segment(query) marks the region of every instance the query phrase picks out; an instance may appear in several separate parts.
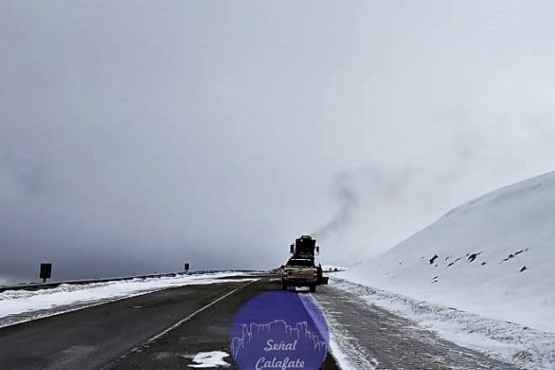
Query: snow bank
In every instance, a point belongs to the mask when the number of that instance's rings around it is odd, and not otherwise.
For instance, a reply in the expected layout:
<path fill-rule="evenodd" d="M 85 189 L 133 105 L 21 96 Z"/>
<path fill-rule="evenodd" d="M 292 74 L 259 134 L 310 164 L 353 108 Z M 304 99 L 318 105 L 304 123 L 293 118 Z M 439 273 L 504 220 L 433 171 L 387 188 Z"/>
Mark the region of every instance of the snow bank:
<path fill-rule="evenodd" d="M 458 309 L 497 319 L 518 323 L 541 331 L 555 333 L 555 244 L 555 172 L 544 175 L 495 191 L 452 210 L 436 222 L 380 256 L 356 266 L 340 276 L 351 281 L 405 295 L 409 297 Z"/>
<path fill-rule="evenodd" d="M 382 290 L 360 285 L 337 278 L 332 278 L 331 285 L 335 288 L 350 292 L 369 304 L 378 306 L 419 323 L 423 329 L 432 330 L 445 339 L 463 346 L 485 353 L 491 357 L 509 363 L 513 363 L 524 369 L 537 370 L 550 370 L 555 369 L 555 334 L 538 331 L 513 323 L 491 319 L 471 313 L 414 299 L 401 295 Z M 342 333 L 340 327 L 335 328 L 334 335 L 338 342 L 347 342 L 348 334 Z M 352 357 L 356 358 L 356 353 L 351 353 Z M 334 326 L 332 321 L 329 326 Z M 356 347 L 351 350 L 356 352 Z M 374 367 L 364 366 L 369 369 Z"/>
<path fill-rule="evenodd" d="M 32 291 L 19 290 L 0 293 L 0 327 L 6 326 L 38 318 L 69 311 L 97 304 L 143 294 L 167 288 L 196 284 L 205 284 L 222 283 L 230 281 L 236 281 L 235 277 L 244 275 L 244 273 L 223 272 L 198 275 L 181 275 L 174 277 L 167 277 L 129 280 L 125 281 L 117 281 L 79 285 L 63 284 L 55 288 Z M 26 314 L 19 318 L 13 319 L 9 317 L 21 314 Z"/>

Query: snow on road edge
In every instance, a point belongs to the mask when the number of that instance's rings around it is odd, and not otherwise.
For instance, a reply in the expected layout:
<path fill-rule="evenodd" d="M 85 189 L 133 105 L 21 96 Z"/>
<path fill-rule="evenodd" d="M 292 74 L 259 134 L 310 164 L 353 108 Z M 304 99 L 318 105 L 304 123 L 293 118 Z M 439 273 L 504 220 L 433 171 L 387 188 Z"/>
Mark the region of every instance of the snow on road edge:
<path fill-rule="evenodd" d="M 222 272 L 199 275 L 185 275 L 174 277 L 151 278 L 76 285 L 63 284 L 55 288 L 32 291 L 7 291 L 0 294 L 0 328 L 55 315 L 61 314 L 141 295 L 155 292 L 160 290 L 190 285 L 223 283 L 239 281 L 237 277 L 246 275 L 242 273 L 226 273 Z M 255 279 L 243 279 L 241 281 L 257 280 Z"/>
<path fill-rule="evenodd" d="M 348 334 L 344 331 L 339 323 L 329 314 L 318 300 L 316 295 L 310 294 L 312 301 L 325 317 L 329 333 L 329 348 L 332 356 L 342 370 L 372 370 L 376 369 L 374 365 L 365 360 L 365 355 L 360 353 L 359 350 L 350 338 Z M 352 360 L 357 359 L 357 362 Z"/>
<path fill-rule="evenodd" d="M 355 294 L 364 300 L 367 304 L 379 306 L 391 312 L 415 321 L 426 329 L 433 331 L 443 338 L 459 345 L 479 351 L 499 360 L 515 364 L 526 369 L 535 370 L 543 369 L 548 370 L 555 369 L 555 334 L 543 332 L 513 323 L 491 319 L 471 313 L 414 299 L 401 295 L 346 281 L 335 277 L 330 282 L 333 287 Z"/>

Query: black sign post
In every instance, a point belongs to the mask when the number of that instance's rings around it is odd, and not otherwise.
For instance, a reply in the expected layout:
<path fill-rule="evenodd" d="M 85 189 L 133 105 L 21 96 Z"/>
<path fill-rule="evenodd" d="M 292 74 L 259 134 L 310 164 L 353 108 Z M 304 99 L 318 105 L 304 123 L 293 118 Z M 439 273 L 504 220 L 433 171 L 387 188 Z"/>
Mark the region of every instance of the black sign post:
<path fill-rule="evenodd" d="M 185 272 L 189 272 L 190 267 L 189 263 L 185 263 L 184 266 L 184 268 Z"/>
<path fill-rule="evenodd" d="M 52 272 L 52 264 L 50 263 L 41 263 L 40 268 L 40 279 L 41 277 L 43 279 L 43 283 L 45 283 L 47 278 L 48 279 L 51 278 Z"/>

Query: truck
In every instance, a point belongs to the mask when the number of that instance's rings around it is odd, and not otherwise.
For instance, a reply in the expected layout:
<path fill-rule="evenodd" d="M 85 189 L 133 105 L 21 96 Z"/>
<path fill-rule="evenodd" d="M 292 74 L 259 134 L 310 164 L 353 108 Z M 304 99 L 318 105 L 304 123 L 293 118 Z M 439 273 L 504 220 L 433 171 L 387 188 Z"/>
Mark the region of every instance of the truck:
<path fill-rule="evenodd" d="M 308 286 L 311 293 L 316 291 L 316 287 L 321 279 L 321 268 L 315 265 L 315 256 L 319 251 L 319 246 L 316 245 L 316 241 L 311 235 L 305 234 L 295 240 L 294 244 L 291 244 L 290 249 L 291 256 L 287 262 L 282 268 L 282 289 L 287 290 L 289 286 L 297 287 Z"/>

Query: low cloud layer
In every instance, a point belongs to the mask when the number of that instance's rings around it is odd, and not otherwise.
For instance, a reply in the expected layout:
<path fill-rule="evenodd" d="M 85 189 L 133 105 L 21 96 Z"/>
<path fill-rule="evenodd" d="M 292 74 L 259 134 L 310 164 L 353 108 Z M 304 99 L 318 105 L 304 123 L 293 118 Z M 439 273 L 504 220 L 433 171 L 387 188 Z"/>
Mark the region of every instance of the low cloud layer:
<path fill-rule="evenodd" d="M 288 257 L 288 244 L 302 232 L 316 232 L 321 246 L 323 263 L 348 265 L 381 252 L 437 219 L 450 208 L 490 190 L 553 169 L 555 133 L 554 62 L 553 2 L 539 0 L 534 7 L 517 1 L 416 3 L 356 2 L 240 2 L 231 7 L 212 2 L 166 1 L 164 6 L 133 2 L 60 2 L 57 7 L 44 3 L 11 2 L 0 6 L 0 45 L 4 53 L 0 74 L 0 276 L 17 281 L 37 280 L 39 262 L 52 261 L 56 279 L 108 276 L 178 270 L 188 261 L 193 269 L 278 267 Z"/>

